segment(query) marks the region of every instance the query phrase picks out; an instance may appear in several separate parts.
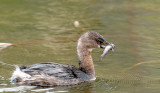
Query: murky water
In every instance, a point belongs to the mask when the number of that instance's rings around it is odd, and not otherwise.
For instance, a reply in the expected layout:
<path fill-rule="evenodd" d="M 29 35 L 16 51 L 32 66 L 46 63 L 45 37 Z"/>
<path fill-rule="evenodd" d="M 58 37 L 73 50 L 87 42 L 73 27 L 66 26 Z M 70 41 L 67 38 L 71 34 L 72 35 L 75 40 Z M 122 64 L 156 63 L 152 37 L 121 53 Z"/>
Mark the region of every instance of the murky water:
<path fill-rule="evenodd" d="M 160 24 L 160 11 L 159 0 L 0 0 L 0 42 L 5 43 L 12 43 L 16 46 L 10 46 L 0 52 L 0 93 L 5 91 L 10 92 L 28 92 L 33 93 L 37 92 L 46 93 L 55 93 L 61 92 L 76 93 L 160 93 L 160 79 L 160 30 L 159 26 Z M 98 32 L 104 36 L 106 40 L 115 44 L 116 48 L 114 53 L 110 52 L 102 61 L 98 60 L 103 50 L 99 49 L 94 50 L 92 54 L 95 66 L 97 80 L 93 82 L 80 84 L 75 86 L 55 87 L 44 88 L 32 86 L 21 86 L 9 84 L 9 79 L 14 69 L 13 65 L 28 65 L 43 62 L 54 62 L 66 64 L 70 64 L 78 66 L 76 51 L 76 39 L 86 30 L 93 30 Z M 77 20 L 80 22 L 80 27 L 74 27 L 73 22 Z M 23 43 L 27 41 L 27 44 Z"/>

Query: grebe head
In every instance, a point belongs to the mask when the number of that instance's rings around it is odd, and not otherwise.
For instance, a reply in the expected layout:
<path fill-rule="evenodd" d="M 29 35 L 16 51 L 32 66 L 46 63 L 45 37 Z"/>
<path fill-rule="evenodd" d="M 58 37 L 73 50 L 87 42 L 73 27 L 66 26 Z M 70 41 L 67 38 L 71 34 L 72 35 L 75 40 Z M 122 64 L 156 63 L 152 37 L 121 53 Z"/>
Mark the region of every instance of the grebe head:
<path fill-rule="evenodd" d="M 78 42 L 78 46 L 89 49 L 100 48 L 104 48 L 104 46 L 109 45 L 107 44 L 111 44 L 110 43 L 106 41 L 103 37 L 103 35 L 102 37 L 99 33 L 92 31 L 88 31 L 82 35 L 79 39 Z"/>

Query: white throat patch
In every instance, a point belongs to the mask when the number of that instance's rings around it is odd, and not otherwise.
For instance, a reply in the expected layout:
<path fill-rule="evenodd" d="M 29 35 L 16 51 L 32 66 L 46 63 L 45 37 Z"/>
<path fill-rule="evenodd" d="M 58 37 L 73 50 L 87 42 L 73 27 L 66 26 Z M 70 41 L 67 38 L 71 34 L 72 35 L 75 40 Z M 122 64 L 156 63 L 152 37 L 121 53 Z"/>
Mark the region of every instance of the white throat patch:
<path fill-rule="evenodd" d="M 92 52 L 93 49 L 91 48 L 89 49 L 87 50 L 91 52 Z"/>

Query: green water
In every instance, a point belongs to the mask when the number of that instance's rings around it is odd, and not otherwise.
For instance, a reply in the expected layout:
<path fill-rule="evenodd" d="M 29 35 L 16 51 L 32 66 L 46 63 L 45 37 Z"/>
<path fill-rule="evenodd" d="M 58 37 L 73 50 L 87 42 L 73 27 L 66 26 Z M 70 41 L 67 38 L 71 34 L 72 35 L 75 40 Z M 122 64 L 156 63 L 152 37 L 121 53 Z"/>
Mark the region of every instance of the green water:
<path fill-rule="evenodd" d="M 12 46 L 8 47 L 0 52 L 0 91 L 4 88 L 12 88 L 20 86 L 8 84 L 10 78 L 15 68 L 7 64 L 16 65 L 28 65 L 43 62 L 55 62 L 65 64 L 69 64 L 78 66 L 78 59 L 76 53 L 76 46 L 77 38 L 86 30 L 92 30 L 96 31 L 104 36 L 106 40 L 115 44 L 116 46 L 115 52 L 111 52 L 101 61 L 98 60 L 103 50 L 99 49 L 94 50 L 92 54 L 95 66 L 97 80 L 93 82 L 89 83 L 84 83 L 76 86 L 56 87 L 47 91 L 53 93 L 62 91 L 70 93 L 141 93 L 159 93 L 160 81 L 160 11 L 159 0 L 0 0 L 0 42 L 7 43 L 15 43 L 30 42 L 44 40 L 48 40 L 51 42 L 42 42 L 31 44 Z M 74 27 L 73 23 L 77 20 L 80 22 L 80 27 Z M 25 92 L 34 93 L 33 89 L 29 89 L 21 92 Z M 40 86 L 34 89 L 42 89 Z M 45 93 L 46 91 L 42 91 L 40 92 Z M 3 63 L 8 63 L 6 64 L 1 64 Z"/>

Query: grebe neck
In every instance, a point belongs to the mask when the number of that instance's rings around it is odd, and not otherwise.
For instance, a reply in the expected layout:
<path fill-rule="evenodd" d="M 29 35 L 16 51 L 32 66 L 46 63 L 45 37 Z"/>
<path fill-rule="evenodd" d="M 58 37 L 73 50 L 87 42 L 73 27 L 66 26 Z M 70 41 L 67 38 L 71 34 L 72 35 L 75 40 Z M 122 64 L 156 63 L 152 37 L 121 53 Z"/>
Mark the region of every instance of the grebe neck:
<path fill-rule="evenodd" d="M 91 49 L 88 49 L 83 46 L 83 43 L 82 46 L 79 42 L 77 48 L 77 52 L 79 60 L 79 69 L 84 72 L 90 76 L 90 78 L 95 78 L 95 74 L 94 65 L 92 59 L 91 53 Z"/>

